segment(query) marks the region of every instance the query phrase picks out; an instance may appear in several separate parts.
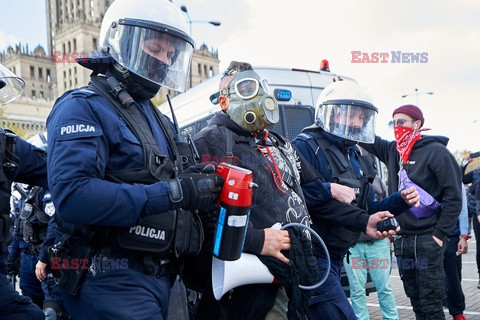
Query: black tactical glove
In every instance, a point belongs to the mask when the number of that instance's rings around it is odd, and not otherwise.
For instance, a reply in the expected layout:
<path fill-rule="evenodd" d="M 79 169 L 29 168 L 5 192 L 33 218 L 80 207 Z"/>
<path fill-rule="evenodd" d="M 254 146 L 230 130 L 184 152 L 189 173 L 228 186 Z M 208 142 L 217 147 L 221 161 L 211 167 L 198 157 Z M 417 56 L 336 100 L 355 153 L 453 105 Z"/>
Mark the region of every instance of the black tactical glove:
<path fill-rule="evenodd" d="M 210 211 L 215 205 L 220 194 L 224 180 L 223 178 L 215 174 L 215 167 L 210 165 L 208 166 L 195 165 L 189 168 L 176 179 L 169 182 L 171 189 L 170 198 L 173 209 L 184 208 L 182 209 L 195 211 L 206 212 Z"/>
<path fill-rule="evenodd" d="M 19 274 L 20 264 L 20 259 L 18 258 L 14 260 L 12 260 L 9 258 L 7 258 L 6 261 L 8 273 L 8 275 L 13 276 L 15 276 Z"/>
<path fill-rule="evenodd" d="M 204 213 L 201 217 L 204 234 L 207 236 L 213 236 L 218 222 L 219 208 L 218 204 L 216 206 L 212 208 L 213 209 L 209 211 Z"/>

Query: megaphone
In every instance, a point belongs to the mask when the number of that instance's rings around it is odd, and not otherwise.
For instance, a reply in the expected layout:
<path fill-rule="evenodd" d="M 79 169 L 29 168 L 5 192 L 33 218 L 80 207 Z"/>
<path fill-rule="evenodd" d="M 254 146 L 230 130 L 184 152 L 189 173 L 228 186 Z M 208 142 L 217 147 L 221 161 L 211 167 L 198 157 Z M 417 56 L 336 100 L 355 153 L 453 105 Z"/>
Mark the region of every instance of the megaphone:
<path fill-rule="evenodd" d="M 212 261 L 212 286 L 215 299 L 220 300 L 223 295 L 230 290 L 236 287 L 249 284 L 272 283 L 279 283 L 277 279 L 271 274 L 266 265 L 262 263 L 256 255 L 247 253 L 242 253 L 239 259 L 232 261 L 227 261 L 219 259 L 213 256 Z M 314 230 L 307 226 L 299 223 L 290 223 L 283 226 L 281 229 L 285 229 L 292 226 L 297 226 L 308 230 L 319 241 L 325 252 L 328 267 L 322 279 L 317 283 L 311 286 L 306 286 L 300 285 L 300 289 L 312 290 L 320 286 L 326 279 L 330 271 L 330 259 L 328 251 L 325 244 L 321 238 Z"/>
<path fill-rule="evenodd" d="M 270 272 L 265 264 L 264 265 L 256 255 L 247 253 L 242 253 L 239 259 L 232 261 L 227 261 L 219 259 L 213 256 L 212 265 L 212 284 L 214 296 L 216 300 L 220 300 L 223 295 L 230 290 L 236 287 L 248 284 L 259 283 L 274 283 L 275 278 Z"/>

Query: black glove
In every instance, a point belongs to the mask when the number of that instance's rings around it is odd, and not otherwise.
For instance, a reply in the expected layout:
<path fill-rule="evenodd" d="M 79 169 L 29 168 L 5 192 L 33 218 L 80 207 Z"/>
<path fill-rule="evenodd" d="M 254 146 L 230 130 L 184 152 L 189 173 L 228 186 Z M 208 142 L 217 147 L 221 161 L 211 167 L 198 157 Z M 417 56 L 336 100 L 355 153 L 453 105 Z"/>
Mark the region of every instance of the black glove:
<path fill-rule="evenodd" d="M 172 203 L 172 208 L 175 209 L 182 208 L 186 210 L 205 212 L 211 211 L 215 205 L 220 194 L 224 180 L 222 177 L 215 174 L 215 167 L 211 165 L 207 166 L 195 165 L 189 168 L 176 179 L 170 181 L 171 190 L 170 199 Z"/>
<path fill-rule="evenodd" d="M 8 257 L 6 260 L 7 265 L 8 275 L 13 276 L 15 276 L 19 274 L 20 263 L 20 259 L 10 260 Z"/>
<path fill-rule="evenodd" d="M 215 206 L 214 209 L 207 212 L 203 213 L 201 217 L 204 234 L 207 236 L 213 236 L 218 222 L 219 208 L 219 206 Z"/>

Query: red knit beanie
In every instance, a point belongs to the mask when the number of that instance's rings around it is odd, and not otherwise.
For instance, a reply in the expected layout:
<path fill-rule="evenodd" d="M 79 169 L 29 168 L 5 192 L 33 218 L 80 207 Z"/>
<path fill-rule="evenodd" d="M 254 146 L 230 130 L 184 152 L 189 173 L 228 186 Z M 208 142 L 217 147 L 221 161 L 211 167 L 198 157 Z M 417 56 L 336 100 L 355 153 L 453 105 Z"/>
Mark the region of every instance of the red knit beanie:
<path fill-rule="evenodd" d="M 410 116 L 411 117 L 415 120 L 421 120 L 421 125 L 419 126 L 423 126 L 424 123 L 424 119 L 422 111 L 416 106 L 414 105 L 403 105 L 394 110 L 392 117 L 396 114 L 399 113 L 405 114 Z"/>

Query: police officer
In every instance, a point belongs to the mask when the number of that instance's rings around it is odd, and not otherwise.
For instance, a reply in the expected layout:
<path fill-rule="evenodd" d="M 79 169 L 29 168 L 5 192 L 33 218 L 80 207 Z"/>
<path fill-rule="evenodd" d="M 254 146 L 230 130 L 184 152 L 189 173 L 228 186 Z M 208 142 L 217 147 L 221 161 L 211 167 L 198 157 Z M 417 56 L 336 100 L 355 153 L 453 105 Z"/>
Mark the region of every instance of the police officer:
<path fill-rule="evenodd" d="M 394 214 L 399 214 L 418 201 L 418 193 L 413 187 L 402 194 L 398 192 L 385 200 L 374 201 L 375 193 L 372 184 L 376 175 L 376 169 L 373 157 L 367 154 L 363 155 L 356 145 L 358 141 L 372 143 L 374 138 L 374 126 L 377 109 L 374 105 L 370 96 L 363 87 L 352 81 L 338 81 L 327 85 L 317 100 L 315 122 L 312 126 L 306 128 L 293 142 L 300 152 L 330 184 L 328 188 L 333 199 L 338 184 L 348 187 L 353 196 L 345 201 L 370 213 L 387 210 Z M 326 282 L 316 290 L 310 308 L 310 317 L 314 319 L 369 319 L 365 298 L 366 266 L 353 270 L 346 268 L 350 283 L 353 311 L 340 283 L 339 266 L 348 249 L 356 244 L 361 234 L 336 223 L 322 220 L 316 224 L 316 230 L 326 242 L 331 258 L 330 275 Z M 372 278 L 378 290 L 381 308 L 385 319 L 397 319 L 398 315 L 389 281 L 390 267 L 371 270 Z M 366 242 L 361 242 L 346 262 L 361 257 L 362 261 L 366 259 L 370 262 L 374 259 L 390 259 L 390 247 L 387 240 L 375 240 L 364 235 Z M 325 268 L 326 261 L 321 255 L 318 261 L 319 268 Z M 363 279 L 355 282 L 349 279 Z M 365 247 L 365 251 L 359 249 Z"/>
<path fill-rule="evenodd" d="M 150 102 L 162 85 L 178 91 L 185 90 L 188 67 L 193 49 L 193 41 L 188 35 L 186 20 L 179 10 L 166 0 L 116 0 L 107 10 L 102 22 L 100 37 L 101 52 L 97 58 L 85 59 L 85 66 L 94 70 L 89 86 L 67 92 L 57 100 L 47 120 L 48 134 L 48 167 L 50 189 L 59 219 L 59 228 L 67 232 L 54 250 L 56 265 L 66 276 L 63 281 L 63 300 L 68 313 L 75 319 L 166 319 L 170 292 L 170 274 L 179 255 L 197 253 L 200 249 L 203 235 L 200 221 L 194 211 L 204 212 L 210 210 L 217 200 L 223 180 L 209 169 L 196 166 L 183 171 L 182 162 L 188 162 L 188 157 L 179 153 L 172 129 L 172 124 Z M 84 268 L 86 260 L 90 271 Z M 68 234 L 74 234 L 68 241 Z"/>
<path fill-rule="evenodd" d="M 2 170 L 0 170 L 0 319 L 44 319 L 44 315 L 40 308 L 33 304 L 30 298 L 19 295 L 7 280 L 6 273 L 6 258 L 7 248 L 12 239 L 10 232 L 11 221 L 10 220 L 10 205 L 11 185 L 12 181 L 17 181 L 25 183 L 47 187 L 45 154 L 42 150 L 35 147 L 23 140 L 15 136 L 12 132 L 0 129 L 0 161 Z M 23 91 L 25 85 L 24 81 L 12 73 L 2 65 L 0 65 L 0 105 L 3 105 L 19 97 Z"/>
<path fill-rule="evenodd" d="M 18 214 L 14 222 L 13 240 L 9 247 L 9 253 L 8 260 L 11 266 L 18 259 L 20 259 L 20 268 L 19 272 L 20 278 L 20 286 L 23 295 L 30 297 L 40 308 L 43 304 L 44 296 L 40 283 L 35 276 L 35 266 L 38 260 L 38 256 L 40 249 L 40 245 L 43 241 L 46 235 L 48 219 L 44 217 L 42 202 L 43 195 L 46 190 L 37 186 L 24 188 L 15 183 L 15 190 L 20 191 L 22 195 L 18 203 Z"/>

